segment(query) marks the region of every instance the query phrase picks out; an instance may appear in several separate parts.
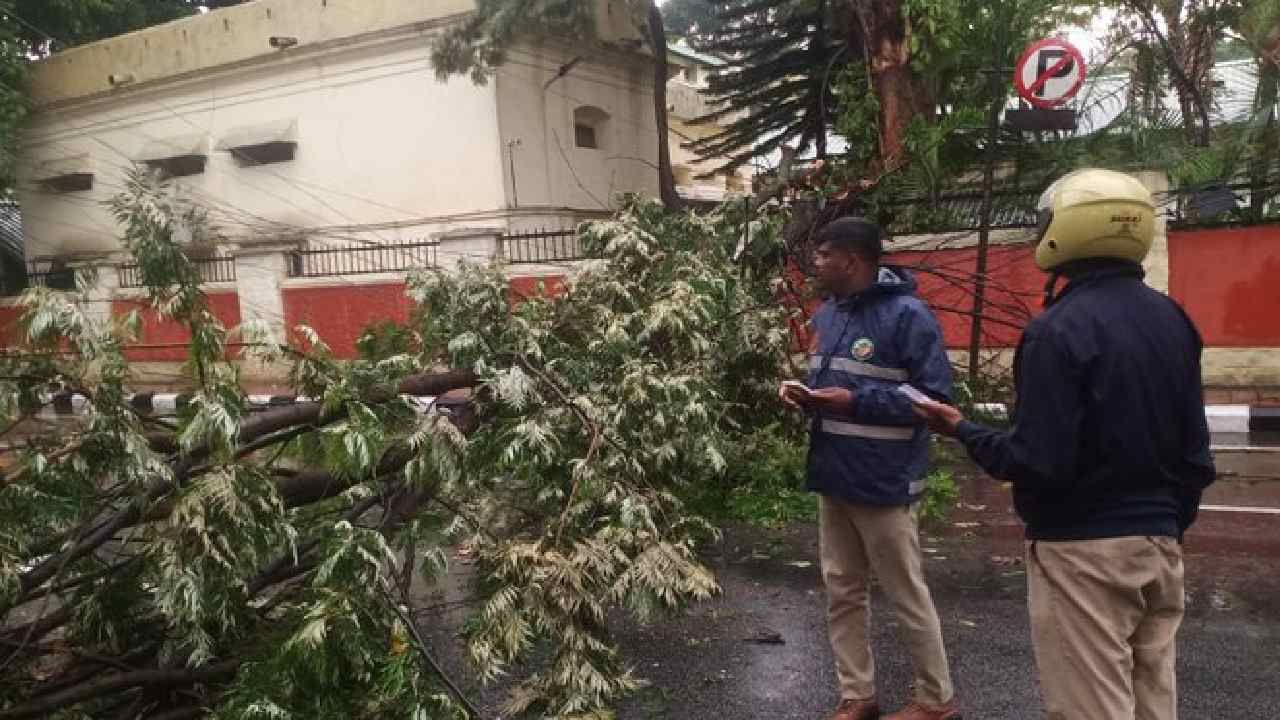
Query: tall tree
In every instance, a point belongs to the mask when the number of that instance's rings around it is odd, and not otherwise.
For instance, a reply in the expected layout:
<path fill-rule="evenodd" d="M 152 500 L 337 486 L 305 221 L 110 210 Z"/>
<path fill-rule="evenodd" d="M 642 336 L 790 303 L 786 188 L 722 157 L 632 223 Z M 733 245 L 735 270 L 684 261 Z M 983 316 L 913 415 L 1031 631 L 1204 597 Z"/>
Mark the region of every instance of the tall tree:
<path fill-rule="evenodd" d="M 695 34 L 703 34 L 717 31 L 721 26 L 722 22 L 716 11 L 716 6 L 713 0 L 668 0 L 661 7 L 661 12 L 668 34 L 683 37 Z"/>
<path fill-rule="evenodd" d="M 703 158 L 723 162 L 711 172 L 729 171 L 787 146 L 795 153 L 813 148 L 818 157 L 826 156 L 828 135 L 833 126 L 835 101 L 832 86 L 850 57 L 828 0 L 729 0 L 718 6 L 719 29 L 694 35 L 696 47 L 729 59 L 729 68 L 712 76 L 704 93 L 717 104 L 716 110 L 693 121 L 697 123 L 722 122 L 728 117 L 733 118 L 720 131 L 690 143 L 688 147 Z"/>
<path fill-rule="evenodd" d="M 1257 79 L 1251 126 L 1248 171 L 1250 187 L 1250 201 L 1247 217 L 1254 222 L 1261 222 L 1265 217 L 1268 203 L 1280 193 L 1275 186 L 1280 183 L 1280 169 L 1277 162 L 1280 157 L 1280 120 L 1277 116 L 1280 99 L 1280 0 L 1248 0 L 1239 7 L 1230 22 L 1231 30 L 1251 52 L 1256 63 Z"/>
<path fill-rule="evenodd" d="M 534 3 L 523 0 L 478 0 L 475 11 L 465 20 L 445 30 L 435 41 L 432 53 L 432 64 L 441 79 L 457 74 L 469 74 L 474 82 L 483 83 L 506 60 L 506 52 L 519 35 L 543 34 L 581 43 L 597 42 L 594 3 L 589 0 L 550 0 L 545 3 Z M 670 209 L 678 209 L 683 204 L 676 190 L 671 162 L 667 126 L 666 82 L 668 78 L 666 35 L 661 13 L 654 0 L 626 0 L 632 24 L 649 47 L 653 65 L 653 107 L 657 137 L 658 177 L 660 196 L 664 205 Z"/>

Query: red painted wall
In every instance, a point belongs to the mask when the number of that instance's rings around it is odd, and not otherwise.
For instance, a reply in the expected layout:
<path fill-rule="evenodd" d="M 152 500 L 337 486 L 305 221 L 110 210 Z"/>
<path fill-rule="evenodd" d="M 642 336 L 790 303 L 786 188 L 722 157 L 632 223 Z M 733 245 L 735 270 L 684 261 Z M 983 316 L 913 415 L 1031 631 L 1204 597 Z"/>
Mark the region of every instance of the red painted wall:
<path fill-rule="evenodd" d="M 1034 247 L 1019 244 L 990 246 L 989 251 L 982 342 L 985 348 L 1015 347 L 1027 321 L 1040 311 L 1045 275 L 1034 264 Z M 969 343 L 970 319 L 968 313 L 972 311 L 977 248 L 962 248 L 917 252 L 895 252 L 887 258 L 887 263 L 906 267 L 914 272 L 918 283 L 920 296 L 931 305 L 940 322 L 948 349 L 966 349 Z"/>
<path fill-rule="evenodd" d="M 541 277 L 515 277 L 510 279 L 510 293 L 512 301 L 516 303 L 520 300 L 538 296 L 541 287 L 542 294 L 548 297 L 557 297 L 565 292 L 565 278 L 561 276 L 543 276 Z"/>
<path fill-rule="evenodd" d="M 0 306 L 0 347 L 10 347 L 17 344 L 20 339 L 20 332 L 19 321 L 26 308 L 19 306 Z"/>
<path fill-rule="evenodd" d="M 188 351 L 185 346 L 190 340 L 190 335 L 184 326 L 171 320 L 163 320 L 141 300 L 116 299 L 112 301 L 112 315 L 121 316 L 136 309 L 141 311 L 142 323 L 140 334 L 135 347 L 126 351 L 125 355 L 130 361 L 181 362 L 187 359 Z M 206 296 L 211 311 L 228 330 L 242 323 L 238 293 L 211 293 Z"/>
<path fill-rule="evenodd" d="M 339 358 L 352 358 L 357 356 L 355 341 L 368 326 L 389 320 L 401 324 L 409 323 L 412 306 L 403 283 L 294 288 L 283 289 L 283 301 L 286 324 L 291 329 L 301 323 L 312 327 Z M 538 295 L 540 283 L 546 295 L 555 296 L 565 292 L 565 278 L 561 276 L 511 278 L 511 303 Z"/>
<path fill-rule="evenodd" d="M 286 288 L 282 292 L 286 326 L 290 330 L 301 323 L 312 327 L 339 358 L 351 358 L 356 356 L 355 342 L 366 327 L 388 320 L 405 325 L 409 321 L 411 305 L 404 283 L 385 283 L 387 284 L 348 285 L 325 287 Z"/>
<path fill-rule="evenodd" d="M 1280 225 L 1265 225 L 1256 227 L 1175 231 L 1169 233 L 1170 293 L 1186 310 L 1196 323 L 1207 346 L 1230 347 L 1261 347 L 1280 346 Z"/>

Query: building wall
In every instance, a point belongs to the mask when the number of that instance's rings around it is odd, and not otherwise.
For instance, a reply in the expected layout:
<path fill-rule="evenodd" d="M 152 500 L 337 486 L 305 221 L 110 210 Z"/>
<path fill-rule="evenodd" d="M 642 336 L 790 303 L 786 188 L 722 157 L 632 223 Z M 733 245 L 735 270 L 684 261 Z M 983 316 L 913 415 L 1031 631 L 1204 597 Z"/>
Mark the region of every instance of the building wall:
<path fill-rule="evenodd" d="M 0 347 L 9 347 L 18 343 L 21 338 L 20 320 L 23 313 L 23 308 L 17 304 L 6 302 L 0 305 Z"/>
<path fill-rule="evenodd" d="M 681 194 L 685 199 L 719 201 L 729 197 L 740 197 L 750 193 L 753 167 L 749 164 L 732 173 L 719 173 L 707 178 L 697 177 L 724 163 L 728 158 L 704 161 L 695 153 L 683 146 L 687 143 L 715 135 L 737 116 L 722 117 L 721 121 L 692 125 L 691 121 L 710 112 L 713 107 L 699 91 L 705 87 L 705 79 L 693 84 L 679 75 L 668 83 L 670 150 L 676 183 Z M 698 67 L 698 72 L 707 73 L 709 68 Z"/>
<path fill-rule="evenodd" d="M 1027 322 L 1039 313 L 1045 276 L 1034 264 L 1034 248 L 1026 244 L 991 245 L 988 254 L 988 283 L 984 295 L 986 308 L 983 313 L 982 345 L 985 349 L 1015 347 Z M 976 265 L 976 248 L 969 247 L 931 251 L 894 252 L 889 261 L 912 271 L 916 277 L 919 295 L 931 305 L 942 327 L 947 348 L 968 349 L 970 340 L 971 317 L 974 295 L 971 277 Z"/>
<path fill-rule="evenodd" d="M 190 331 L 180 323 L 170 319 L 162 319 L 144 300 L 123 298 L 112 301 L 111 313 L 118 318 L 136 310 L 142 319 L 139 336 L 133 346 L 124 353 L 127 359 L 138 362 L 164 362 L 179 363 L 185 361 L 188 356 L 188 344 L 191 339 Z M 241 319 L 239 295 L 233 290 L 216 291 L 209 289 L 206 296 L 210 311 L 228 330 L 240 325 Z M 229 353 L 234 354 L 234 348 L 229 348 Z"/>
<path fill-rule="evenodd" d="M 256 0 L 67 50 L 33 66 L 31 99 L 40 106 L 108 94 L 122 87 L 140 87 L 156 81 L 174 81 L 220 69 L 240 67 L 255 63 L 288 61 L 299 56 L 377 40 L 382 36 L 407 31 L 424 32 L 459 19 L 476 8 L 474 0 Z M 640 39 L 622 0 L 593 0 L 597 36 L 603 43 L 616 44 Z M 297 44 L 283 50 L 272 45 L 271 38 L 290 38 Z"/>
<path fill-rule="evenodd" d="M 1204 359 L 1206 381 L 1212 385 L 1235 386 L 1280 386 L 1280 295 L 1275 278 L 1280 275 L 1280 226 L 1264 225 L 1255 227 L 1174 231 L 1169 234 L 1170 293 L 1187 311 L 1199 328 L 1207 348 Z"/>
<path fill-rule="evenodd" d="M 304 325 L 310 326 L 339 358 L 355 357 L 356 340 L 367 327 L 389 321 L 402 325 L 409 321 L 411 306 L 403 281 L 377 281 L 370 283 L 352 282 L 336 286 L 286 287 L 281 291 L 286 321 L 289 328 Z"/>
<path fill-rule="evenodd" d="M 1274 276 L 1280 275 L 1280 224 L 1242 228 L 1163 231 L 1145 263 L 1148 285 L 1164 290 L 1188 312 L 1202 334 L 1206 346 L 1202 358 L 1205 384 L 1211 388 L 1280 388 L 1280 293 L 1275 290 Z M 890 244 L 890 262 L 915 268 L 921 295 L 931 304 L 940 320 L 948 348 L 959 352 L 968 348 L 971 275 L 975 266 L 976 250 L 969 238 L 939 236 L 896 238 Z M 994 236 L 990 252 L 989 318 L 1010 323 L 986 322 L 982 347 L 993 351 L 1015 347 L 1021 324 L 1038 313 L 1045 275 L 1034 266 L 1033 248 L 1013 232 Z M 953 280 L 963 280 L 967 287 L 960 287 Z"/>
<path fill-rule="evenodd" d="M 124 172 L 151 142 L 173 138 L 206 137 L 210 146 L 239 128 L 296 121 L 298 148 L 294 161 L 244 168 L 229 152 L 211 151 L 205 173 L 176 179 L 179 191 L 210 209 L 210 218 L 228 238 L 246 244 L 316 228 L 336 239 L 358 234 L 371 239 L 394 240 L 404 237 L 398 225 L 418 219 L 501 209 L 504 201 L 494 89 L 459 78 L 440 84 L 427 64 L 428 48 L 421 32 L 384 43 L 314 55 L 305 62 L 266 62 L 229 74 L 210 74 L 195 82 L 122 92 L 117 96 L 38 113 L 23 137 L 21 200 L 27 232 L 27 256 L 99 253 L 117 249 L 115 222 L 102 202 L 122 190 Z M 47 160 L 88 155 L 96 176 L 93 191 L 58 194 L 43 193 L 31 185 Z M 365 225 L 391 225 L 363 233 Z"/>
<path fill-rule="evenodd" d="M 261 0 L 161 25 L 62 52 L 34 67 L 31 96 L 37 105 L 82 99 L 126 86 L 142 86 L 153 81 L 175 79 L 220 68 L 267 60 L 274 62 L 315 49 L 324 49 L 336 44 L 354 42 L 385 31 L 408 26 L 425 28 L 459 16 L 475 8 L 472 0 L 436 0 L 413 2 L 398 0 Z M 272 36 L 295 38 L 299 44 L 283 53 L 268 42 Z M 127 83 L 111 82 L 112 75 L 130 77 Z"/>
<path fill-rule="evenodd" d="M 525 42 L 513 49 L 493 81 L 497 96 L 506 200 L 509 207 L 569 208 L 582 211 L 600 211 L 614 207 L 615 192 L 657 193 L 656 156 L 656 133 L 653 113 L 652 71 L 648 60 L 635 53 L 597 51 L 586 55 L 558 44 Z M 574 110 L 581 107 L 597 108 L 608 115 L 596 133 L 598 149 L 576 147 Z M 574 60 L 578 60 L 561 76 L 558 72 Z"/>

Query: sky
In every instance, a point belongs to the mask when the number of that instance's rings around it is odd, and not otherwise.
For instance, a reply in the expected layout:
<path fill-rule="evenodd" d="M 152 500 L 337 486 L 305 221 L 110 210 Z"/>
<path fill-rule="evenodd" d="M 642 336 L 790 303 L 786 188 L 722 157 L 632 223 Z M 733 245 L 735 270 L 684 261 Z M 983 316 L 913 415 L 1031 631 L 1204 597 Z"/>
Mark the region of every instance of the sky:
<path fill-rule="evenodd" d="M 1064 28 L 1065 35 L 1070 42 L 1081 50 L 1087 59 L 1094 60 L 1102 52 L 1103 39 L 1115 16 L 1116 11 L 1112 9 L 1103 9 L 1098 12 L 1089 27 Z"/>

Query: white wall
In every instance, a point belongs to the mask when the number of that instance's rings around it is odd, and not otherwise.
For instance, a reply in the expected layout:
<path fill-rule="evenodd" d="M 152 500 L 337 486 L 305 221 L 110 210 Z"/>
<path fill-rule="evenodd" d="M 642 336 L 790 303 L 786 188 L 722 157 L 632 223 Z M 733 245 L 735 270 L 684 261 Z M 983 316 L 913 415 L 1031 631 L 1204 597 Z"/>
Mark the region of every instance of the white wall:
<path fill-rule="evenodd" d="M 657 193 L 656 158 L 656 133 L 653 114 L 651 67 L 643 56 L 594 48 L 582 50 L 582 60 L 548 86 L 560 67 L 578 56 L 574 51 L 549 44 L 522 43 L 509 54 L 508 63 L 500 69 L 493 83 L 497 88 L 498 110 L 504 153 L 510 141 L 520 141 L 513 149 L 515 185 L 512 193 L 511 157 L 504 157 L 503 167 L 508 201 L 521 207 L 544 206 L 586 211 L 611 207 L 613 194 L 619 192 Z M 595 106 L 609 114 L 605 133 L 599 136 L 601 149 L 584 149 L 575 147 L 574 109 L 580 106 Z"/>
<path fill-rule="evenodd" d="M 293 162 L 242 168 L 227 152 L 211 152 L 206 173 L 176 181 L 192 197 L 213 208 L 213 219 L 236 241 L 267 240 L 285 230 L 327 227 L 334 236 L 349 234 L 349 225 L 410 223 L 416 219 L 490 211 L 503 207 L 505 199 L 495 87 L 476 87 L 466 77 L 438 83 L 428 63 L 428 39 L 424 32 L 412 31 L 372 43 L 256 63 L 250 67 L 202 74 L 199 80 L 158 84 L 37 114 L 24 136 L 20 194 L 28 240 L 27 256 L 111 251 L 117 247 L 113 220 L 101 203 L 120 190 L 122 171 L 149 141 L 207 133 L 211 145 L 232 128 L 297 118 L 299 149 Z M 30 181 L 40 164 L 53 158 L 88 154 L 97 177 L 92 192 L 53 194 L 33 190 Z M 401 237 L 399 229 L 383 227 L 375 234 L 387 240 Z"/>

